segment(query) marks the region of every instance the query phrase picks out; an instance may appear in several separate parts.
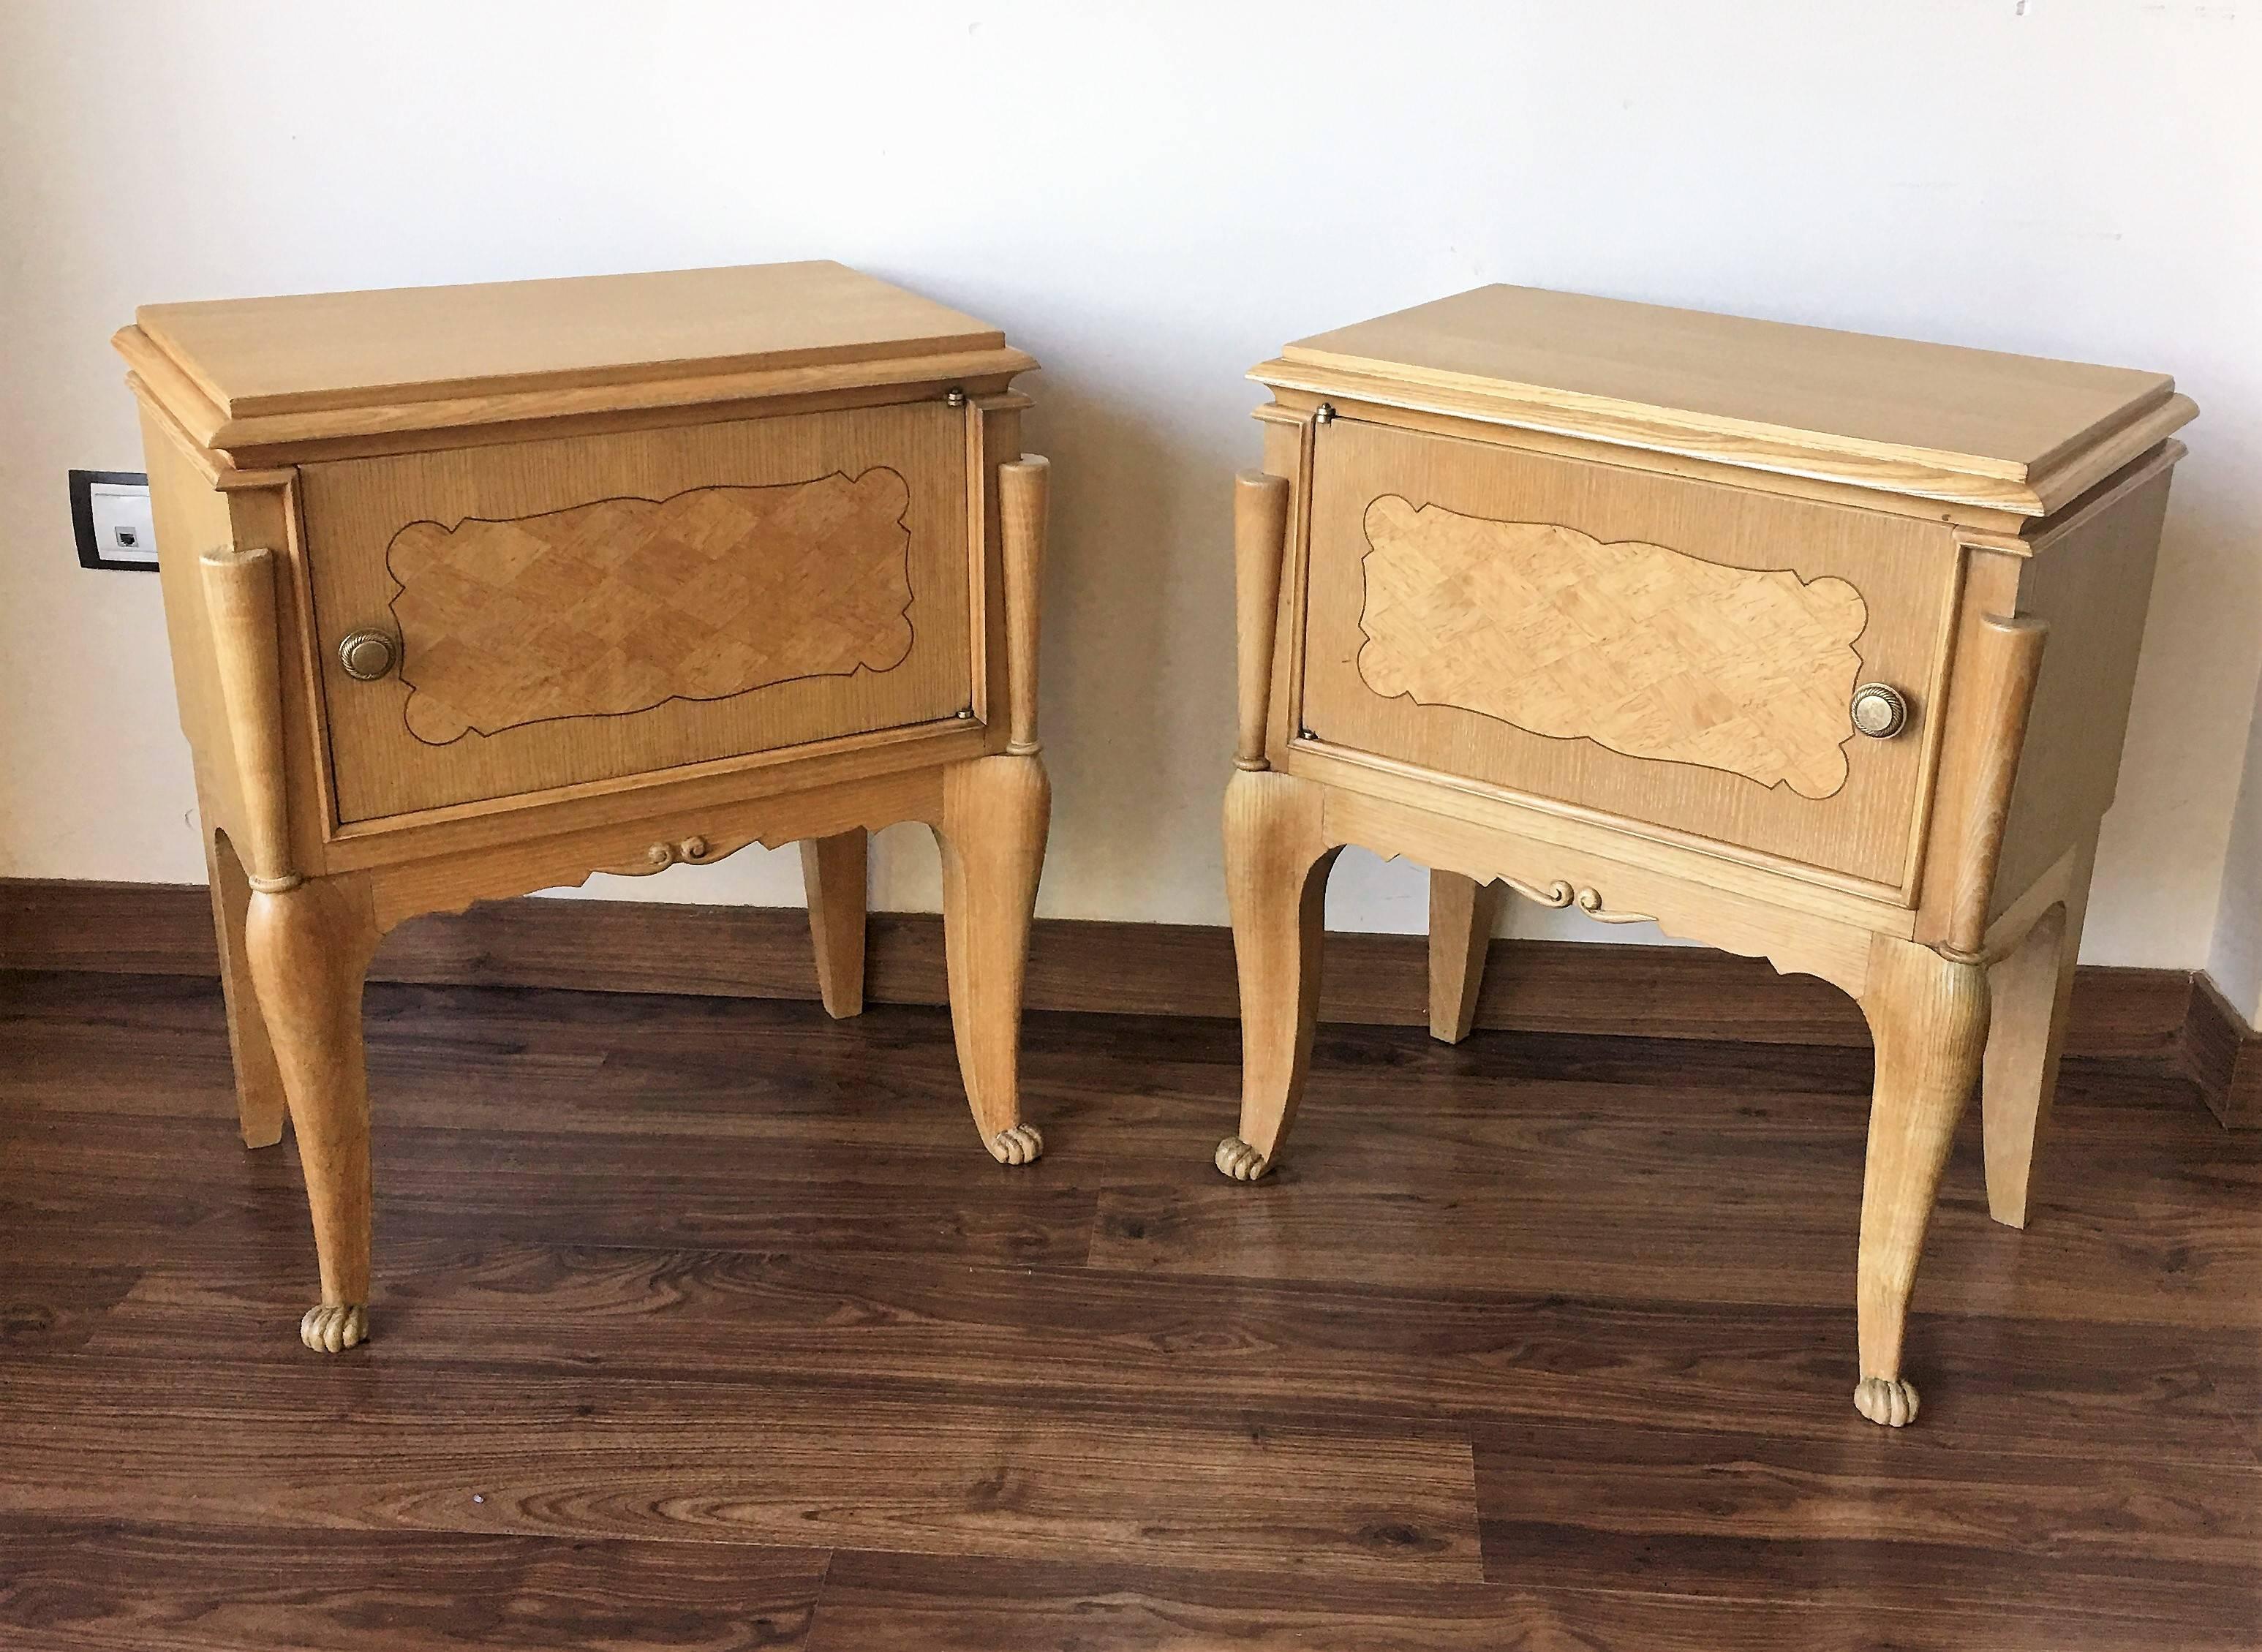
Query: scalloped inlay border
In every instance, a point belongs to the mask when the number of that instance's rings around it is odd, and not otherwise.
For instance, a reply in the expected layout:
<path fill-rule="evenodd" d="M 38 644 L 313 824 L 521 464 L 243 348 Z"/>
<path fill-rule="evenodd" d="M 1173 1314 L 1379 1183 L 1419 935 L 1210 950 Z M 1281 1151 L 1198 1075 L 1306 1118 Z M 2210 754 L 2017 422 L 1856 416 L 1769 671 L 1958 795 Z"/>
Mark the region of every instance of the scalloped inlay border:
<path fill-rule="evenodd" d="M 385 562 L 399 592 L 391 605 L 402 638 L 407 729 L 430 746 L 557 718 L 618 716 L 649 710 L 673 700 L 715 700 L 800 678 L 893 669 L 912 648 L 908 482 L 896 469 L 880 466 L 774 487 L 702 487 L 656 500 L 617 497 L 527 517 L 410 523 L 389 542 Z"/>
<path fill-rule="evenodd" d="M 1475 711 L 1546 738 L 1584 738 L 1626 756 L 1701 765 L 1818 799 L 1836 794 L 1848 776 L 1845 744 L 1855 733 L 1848 707 L 1862 661 L 1852 646 L 1868 624 L 1868 606 L 1854 585 L 1833 575 L 1804 581 L 1791 570 L 1753 570 L 1711 562 L 1658 544 L 1603 541 L 1562 523 L 1494 520 L 1382 494 L 1366 507 L 1360 677 L 1375 694 Z"/>

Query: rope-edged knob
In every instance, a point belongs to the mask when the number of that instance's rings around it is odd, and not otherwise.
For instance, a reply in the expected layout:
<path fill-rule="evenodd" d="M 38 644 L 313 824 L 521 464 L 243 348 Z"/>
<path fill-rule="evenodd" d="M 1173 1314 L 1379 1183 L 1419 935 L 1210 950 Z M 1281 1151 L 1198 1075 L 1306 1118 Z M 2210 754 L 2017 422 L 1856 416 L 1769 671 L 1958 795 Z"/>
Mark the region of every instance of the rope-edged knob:
<path fill-rule="evenodd" d="M 397 655 L 396 643 L 391 634 L 378 629 L 361 629 L 348 633 L 339 643 L 338 655 L 342 667 L 353 680 L 367 682 L 381 679 L 393 668 Z"/>
<path fill-rule="evenodd" d="M 1861 685 L 1854 691 L 1849 708 L 1851 721 L 1861 733 L 1876 739 L 1889 739 L 1899 733 L 1908 725 L 1909 710 L 1905 697 L 1892 686 L 1877 682 Z"/>

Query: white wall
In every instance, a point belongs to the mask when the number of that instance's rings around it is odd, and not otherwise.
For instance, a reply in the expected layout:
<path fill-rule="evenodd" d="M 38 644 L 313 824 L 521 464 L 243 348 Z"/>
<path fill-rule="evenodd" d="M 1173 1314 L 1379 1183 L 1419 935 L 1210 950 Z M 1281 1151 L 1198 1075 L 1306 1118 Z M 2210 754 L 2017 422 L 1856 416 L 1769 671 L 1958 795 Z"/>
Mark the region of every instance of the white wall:
<path fill-rule="evenodd" d="M 105 338 L 141 301 L 834 256 L 998 321 L 1044 361 L 1028 441 L 1057 465 L 1042 707 L 1058 802 L 1042 905 L 1053 913 L 1218 922 L 1223 915 L 1215 819 L 1232 715 L 1227 479 L 1258 450 L 1243 370 L 1292 337 L 1495 279 L 2172 371 L 2204 409 L 2177 486 L 2118 804 L 2106 831 L 2086 957 L 2186 967 L 2207 961 L 2262 654 L 2262 20 L 2237 6 L 2110 0 L 1405 4 L 879 5 L 30 4 L 0 4 L 0 871 L 30 876 L 198 879 L 188 759 L 175 727 L 155 581 L 75 568 L 63 481 L 68 466 L 139 468 L 133 414 Z M 799 898 L 791 860 L 760 854 L 601 892 L 782 903 Z M 1344 927 L 1419 927 L 1423 884 L 1413 869 L 1346 856 L 1329 914 Z M 932 905 L 933 852 L 899 830 L 882 837 L 875 894 L 882 905 Z"/>
<path fill-rule="evenodd" d="M 2262 702 L 2258 702 L 2244 761 L 2244 779 L 2233 816 L 2212 945 L 2205 969 L 2251 1027 L 2262 1028 Z"/>

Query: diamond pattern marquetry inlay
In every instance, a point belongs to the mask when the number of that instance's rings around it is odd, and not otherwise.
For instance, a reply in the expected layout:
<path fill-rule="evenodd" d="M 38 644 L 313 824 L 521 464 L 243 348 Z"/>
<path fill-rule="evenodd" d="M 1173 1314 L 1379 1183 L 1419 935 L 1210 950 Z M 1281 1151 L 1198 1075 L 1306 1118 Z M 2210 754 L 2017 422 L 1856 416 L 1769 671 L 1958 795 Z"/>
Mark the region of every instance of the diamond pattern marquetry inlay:
<path fill-rule="evenodd" d="M 615 498 L 525 518 L 410 523 L 392 538 L 386 563 L 399 591 L 392 608 L 402 636 L 407 727 L 418 739 L 435 745 L 546 719 L 636 713 L 674 699 L 716 699 L 797 678 L 891 669 L 911 648 L 907 482 L 895 469 L 879 467 L 778 487 L 704 487 L 659 500 Z"/>
<path fill-rule="evenodd" d="M 1868 624 L 1865 601 L 1851 583 L 1833 576 L 1804 582 L 1790 570 L 1751 570 L 1708 561 L 1662 545 L 1632 541 L 1607 543 L 1561 523 L 1490 520 L 1385 494 L 1366 508 L 1360 676 L 1376 694 L 1473 711 L 1545 737 L 1587 739 L 1624 755 L 1703 765 L 1819 799 L 1834 794 L 1848 779 L 1848 700 L 1862 663 L 1852 646 Z"/>

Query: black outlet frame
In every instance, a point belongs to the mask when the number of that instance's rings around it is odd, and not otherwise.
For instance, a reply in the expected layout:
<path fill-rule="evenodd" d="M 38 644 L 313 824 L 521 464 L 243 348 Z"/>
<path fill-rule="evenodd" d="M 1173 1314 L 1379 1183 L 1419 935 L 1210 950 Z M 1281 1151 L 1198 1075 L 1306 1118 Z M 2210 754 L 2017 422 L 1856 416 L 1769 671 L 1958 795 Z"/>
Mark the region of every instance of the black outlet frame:
<path fill-rule="evenodd" d="M 71 514 L 80 566 L 89 569 L 128 572 L 158 573 L 157 563 L 105 559 L 97 548 L 91 513 L 90 486 L 96 483 L 128 484 L 148 487 L 148 479 L 145 473 L 72 470 L 68 471 Z"/>

